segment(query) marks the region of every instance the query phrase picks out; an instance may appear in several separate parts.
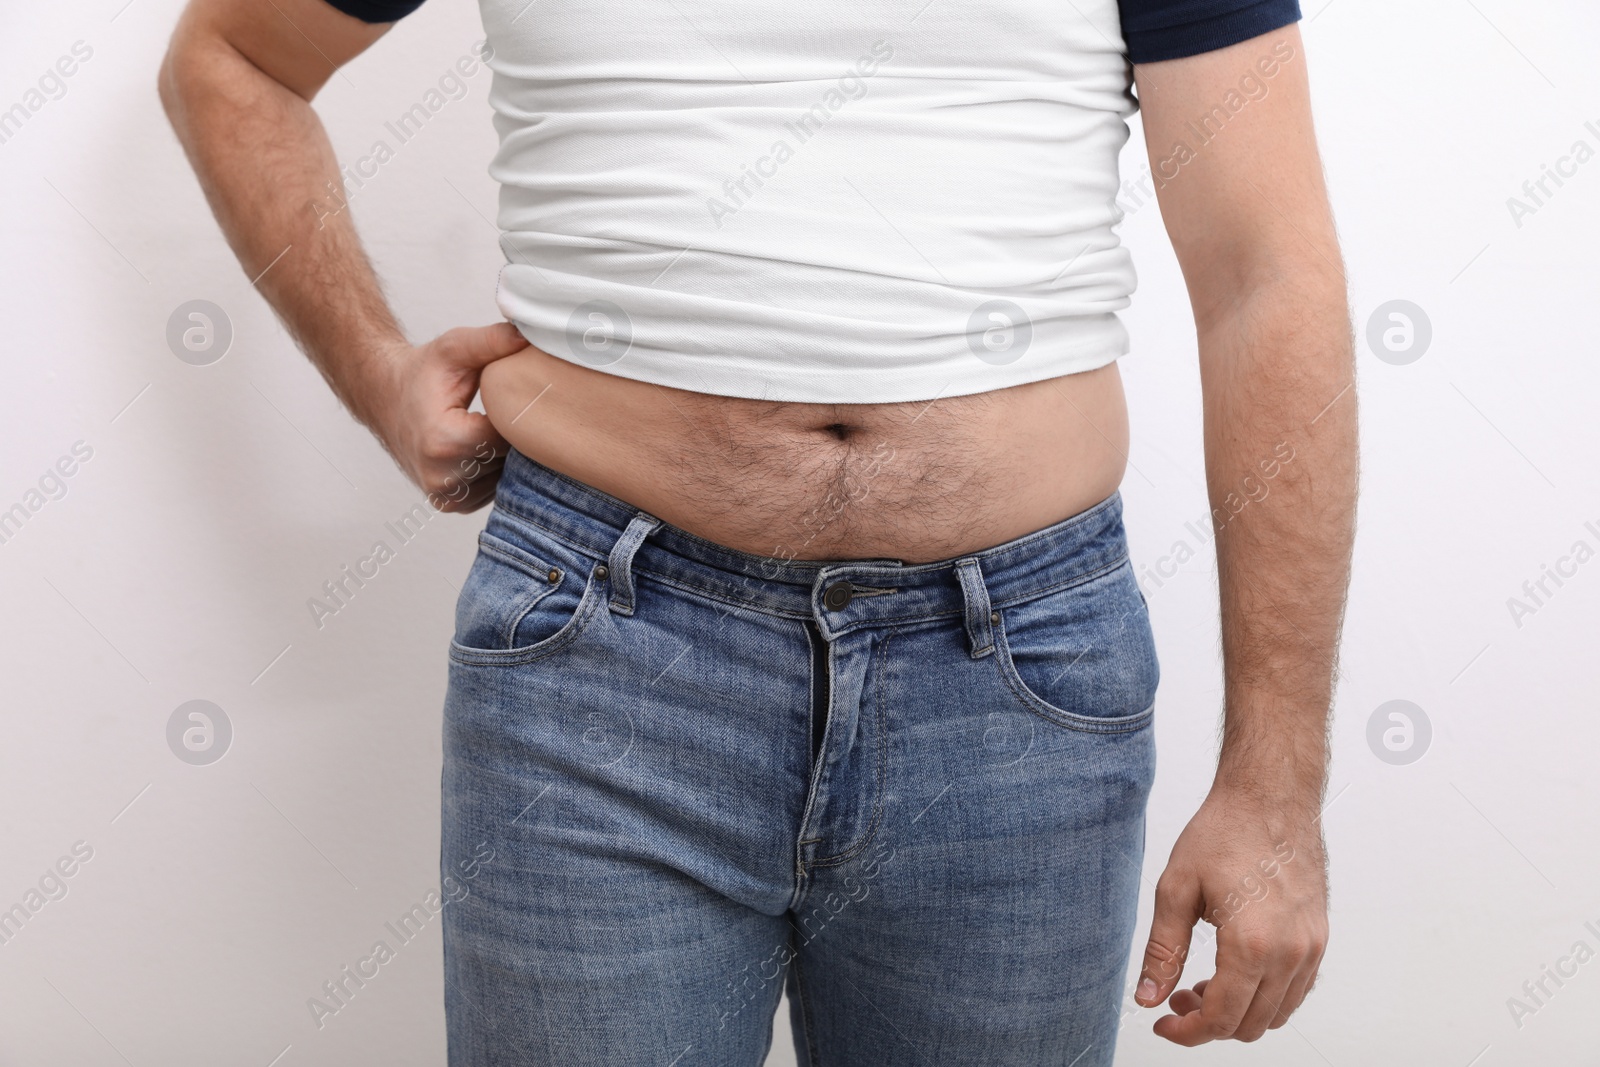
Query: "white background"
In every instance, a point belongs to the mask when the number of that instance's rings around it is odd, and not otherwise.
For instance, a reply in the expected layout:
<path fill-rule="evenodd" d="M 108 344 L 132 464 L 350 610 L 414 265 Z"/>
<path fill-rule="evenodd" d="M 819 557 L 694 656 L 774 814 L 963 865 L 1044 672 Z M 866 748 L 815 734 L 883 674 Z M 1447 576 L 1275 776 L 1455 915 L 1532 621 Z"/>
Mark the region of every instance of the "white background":
<path fill-rule="evenodd" d="M 94 454 L 0 551 L 4 741 L 0 746 L 0 908 L 10 907 L 78 840 L 94 855 L 0 952 L 0 1065 L 442 1064 L 444 1053 L 438 922 L 319 1031 L 305 1001 L 437 882 L 439 722 L 453 604 L 485 515 L 436 518 L 319 631 L 305 603 L 419 498 L 380 449 L 342 410 L 245 279 L 218 232 L 156 100 L 155 72 L 179 6 L 171 0 L 16 6 L 0 39 L 0 108 L 10 107 L 78 39 L 93 57 L 0 150 L 0 306 L 7 384 L 0 406 L 0 510 L 16 502 L 80 439 Z M 1580 0 L 1531 5 L 1502 0 L 1337 0 L 1305 9 L 1317 124 L 1344 246 L 1358 337 L 1380 303 L 1409 299 L 1432 321 L 1432 346 L 1407 366 L 1359 353 L 1364 479 L 1326 826 L 1333 860 L 1332 942 L 1319 987 L 1291 1024 L 1259 1043 L 1183 1050 L 1150 1036 L 1151 1011 L 1127 1020 L 1119 1064 L 1592 1065 L 1600 961 L 1590 961 L 1519 1027 L 1506 1002 L 1581 939 L 1600 951 L 1600 860 L 1596 860 L 1600 561 L 1589 562 L 1519 628 L 1506 602 L 1581 539 L 1600 549 L 1600 433 L 1595 423 L 1600 161 L 1591 161 L 1518 227 L 1505 202 L 1581 138 L 1600 149 L 1599 15 Z M 484 170 L 495 145 L 482 71 L 352 202 L 372 253 L 412 338 L 495 320 L 495 186 Z M 1146 205 L 1123 224 L 1140 272 L 1124 363 L 1136 436 L 1124 490 L 1136 565 L 1151 566 L 1205 516 L 1197 376 L 1187 301 L 1155 207 Z M 1164 672 L 1139 950 L 1164 857 L 1210 782 L 1219 700 L 1214 569 L 1204 554 L 1150 593 Z M 482 35 L 474 5 L 434 0 L 331 82 L 317 104 L 344 159 L 356 158 Z M 169 714 L 197 697 L 223 706 L 236 731 L 226 759 L 200 768 L 176 760 L 164 737 Z M 236 334 L 226 358 L 201 368 L 177 360 L 164 340 L 168 315 L 192 298 L 224 307 Z M 1395 767 L 1368 748 L 1368 717 L 1394 698 L 1423 707 L 1434 732 L 1423 759 Z M 1144 172 L 1142 133 L 1136 119 L 1123 173 Z M 772 1063 L 793 1063 L 782 1012 Z"/>

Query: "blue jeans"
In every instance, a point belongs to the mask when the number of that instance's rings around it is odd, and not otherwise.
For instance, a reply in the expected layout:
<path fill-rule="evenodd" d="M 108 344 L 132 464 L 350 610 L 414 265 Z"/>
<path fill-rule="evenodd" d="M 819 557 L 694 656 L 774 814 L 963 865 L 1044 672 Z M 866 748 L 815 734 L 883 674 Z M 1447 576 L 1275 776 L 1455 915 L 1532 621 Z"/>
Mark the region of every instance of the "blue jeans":
<path fill-rule="evenodd" d="M 799 1063 L 827 1067 L 1102 1067 L 1113 1062 L 1142 866 L 1145 807 L 1154 772 L 1153 705 L 1159 672 L 1146 606 L 1128 560 L 1119 492 L 1074 517 L 987 550 L 924 565 L 885 559 L 792 562 L 712 544 L 513 451 L 459 599 L 444 720 L 442 871 L 452 892 L 443 920 L 449 1060 L 454 1067 L 759 1067 L 770 1047 L 779 994 L 787 982 Z"/>

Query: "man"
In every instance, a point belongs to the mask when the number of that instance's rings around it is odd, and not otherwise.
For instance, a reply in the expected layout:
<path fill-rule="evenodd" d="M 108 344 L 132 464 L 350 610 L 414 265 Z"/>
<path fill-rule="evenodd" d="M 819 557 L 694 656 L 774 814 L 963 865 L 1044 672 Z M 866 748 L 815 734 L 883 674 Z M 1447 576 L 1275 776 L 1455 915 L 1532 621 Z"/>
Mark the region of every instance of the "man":
<path fill-rule="evenodd" d="M 495 503 L 458 606 L 445 725 L 443 870 L 474 875 L 445 922 L 446 995 L 452 1064 L 759 1064 L 786 983 L 800 1061 L 813 1064 L 1109 1064 L 1119 1023 L 1153 770 L 1154 645 L 1120 521 L 1128 423 L 1116 367 L 1133 270 L 1116 239 L 1117 157 L 1133 107 L 1142 108 L 1154 186 L 1192 297 L 1202 369 L 1207 478 L 1217 536 L 1225 683 L 1224 737 L 1214 786 L 1168 859 L 1134 1002 L 1171 1005 L 1154 1032 L 1178 1044 L 1258 1039 L 1297 1009 L 1314 980 L 1327 938 L 1321 811 L 1332 681 L 1353 537 L 1356 427 L 1346 289 L 1311 123 L 1296 0 L 1108 0 L 835 4 L 481 0 L 500 148 L 503 323 L 409 344 L 382 296 L 347 214 L 316 209 L 341 172 L 310 102 L 327 79 L 421 0 L 190 0 L 162 69 L 161 97 L 240 262 L 348 407 L 446 511 Z M 1199 919 L 1217 926 L 1215 976 L 1177 989 Z"/>

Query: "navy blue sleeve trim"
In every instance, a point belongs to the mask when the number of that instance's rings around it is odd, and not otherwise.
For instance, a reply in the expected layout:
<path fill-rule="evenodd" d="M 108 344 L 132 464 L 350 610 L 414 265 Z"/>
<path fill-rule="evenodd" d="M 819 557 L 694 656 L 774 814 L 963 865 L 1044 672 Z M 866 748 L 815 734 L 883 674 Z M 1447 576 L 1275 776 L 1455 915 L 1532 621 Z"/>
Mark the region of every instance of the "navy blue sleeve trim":
<path fill-rule="evenodd" d="M 388 23 L 397 21 L 416 10 L 424 0 L 325 0 L 334 8 L 368 23 Z"/>
<path fill-rule="evenodd" d="M 1144 63 L 1185 57 L 1221 48 L 1280 28 L 1301 19 L 1299 0 L 1121 0 L 1120 11 L 1124 39 L 1131 63 Z"/>

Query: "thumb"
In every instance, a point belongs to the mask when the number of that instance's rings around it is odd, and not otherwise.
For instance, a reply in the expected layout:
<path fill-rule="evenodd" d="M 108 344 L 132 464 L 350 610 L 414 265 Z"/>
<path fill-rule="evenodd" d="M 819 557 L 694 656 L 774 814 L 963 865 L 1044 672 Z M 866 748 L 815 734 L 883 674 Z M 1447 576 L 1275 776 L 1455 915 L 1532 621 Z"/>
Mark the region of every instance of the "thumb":
<path fill-rule="evenodd" d="M 1144 954 L 1140 980 L 1135 992 L 1135 1001 L 1146 1008 L 1161 1003 L 1178 985 L 1190 946 L 1194 926 L 1201 914 L 1203 899 L 1198 883 L 1194 881 L 1175 882 L 1164 876 L 1157 884 L 1151 932 Z"/>
<path fill-rule="evenodd" d="M 451 365 L 464 370 L 478 370 L 490 363 L 529 346 L 529 342 L 512 323 L 504 321 L 483 327 L 458 327 L 448 331 L 439 338 L 443 352 Z"/>

